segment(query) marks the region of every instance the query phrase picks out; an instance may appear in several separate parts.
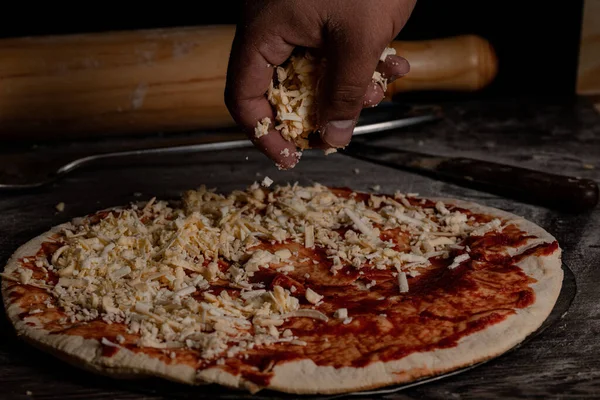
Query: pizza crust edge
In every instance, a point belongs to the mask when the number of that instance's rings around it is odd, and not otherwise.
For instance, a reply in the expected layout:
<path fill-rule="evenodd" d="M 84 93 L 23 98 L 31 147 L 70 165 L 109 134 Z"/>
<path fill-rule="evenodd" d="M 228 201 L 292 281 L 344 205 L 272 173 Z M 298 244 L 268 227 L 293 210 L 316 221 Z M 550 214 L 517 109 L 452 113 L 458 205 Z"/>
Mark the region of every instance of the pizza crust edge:
<path fill-rule="evenodd" d="M 541 257 L 527 257 L 517 264 L 528 274 L 539 281 L 531 285 L 536 295 L 535 303 L 519 311 L 502 322 L 463 338 L 456 347 L 423 353 L 414 353 L 400 360 L 374 363 L 364 368 L 347 367 L 336 369 L 330 366 L 318 366 L 311 360 L 294 361 L 278 365 L 273 370 L 274 375 L 268 387 L 261 388 L 252 383 L 216 367 L 200 371 L 186 365 L 168 364 L 144 354 L 135 353 L 123 348 L 110 358 L 101 356 L 102 345 L 99 341 L 71 335 L 49 334 L 46 330 L 25 324 L 18 316 L 23 310 L 16 304 L 10 302 L 7 282 L 2 280 L 2 294 L 6 312 L 18 335 L 30 344 L 55 356 L 77 367 L 100 374 L 123 379 L 160 377 L 177 382 L 196 385 L 215 383 L 226 387 L 256 392 L 261 389 L 267 389 L 296 394 L 335 394 L 381 388 L 451 371 L 492 358 L 514 347 L 541 326 L 552 310 L 562 287 L 563 273 L 561 266 L 562 249 L 558 247 L 552 254 Z M 449 198 L 427 198 L 434 201 L 440 200 L 449 205 L 454 205 L 474 211 L 512 220 L 520 229 L 539 238 L 534 244 L 556 241 L 552 235 L 536 224 L 514 214 L 480 204 Z M 18 267 L 18 259 L 36 254 L 42 243 L 69 223 L 56 226 L 19 247 L 9 260 L 3 272 L 10 272 Z M 518 254 L 526 250 L 527 246 L 515 250 L 511 255 Z M 28 321 L 36 321 L 32 315 Z"/>
<path fill-rule="evenodd" d="M 448 372 L 496 357 L 519 344 L 542 325 L 552 311 L 561 291 L 564 273 L 562 269 L 562 250 L 559 246 L 552 254 L 541 257 L 528 257 L 516 264 L 528 275 L 533 277 L 539 281 L 531 285 L 537 300 L 530 306 L 519 310 L 502 322 L 463 338 L 456 347 L 423 353 L 414 353 L 400 360 L 374 363 L 364 368 L 347 367 L 339 369 L 323 366 L 317 366 L 309 359 L 276 366 L 269 389 L 299 394 L 319 393 L 328 394 L 336 394 L 373 389 L 382 389 L 386 386 L 404 383 Z M 522 230 L 539 238 L 530 244 L 550 243 L 556 240 L 551 234 L 536 224 L 517 215 L 471 202 L 446 198 L 428 198 L 433 201 L 440 200 L 447 205 L 454 205 L 474 211 L 512 220 Z M 517 255 L 528 249 L 529 244 L 511 252 L 511 255 Z"/>
<path fill-rule="evenodd" d="M 195 384 L 195 369 L 185 365 L 168 364 L 143 354 L 135 353 L 123 348 L 110 358 L 101 356 L 102 344 L 96 339 L 85 339 L 79 336 L 60 334 L 52 334 L 41 327 L 28 325 L 18 317 L 24 310 L 17 304 L 11 302 L 9 297 L 10 289 L 9 284 L 3 278 L 1 289 L 6 313 L 18 336 L 30 345 L 47 352 L 77 367 L 90 371 L 113 377 L 126 379 L 158 376 L 181 383 Z M 19 247 L 10 258 L 7 263 L 4 272 L 9 273 L 17 269 L 19 265 L 18 259 L 30 256 L 38 251 L 43 243 L 49 240 L 64 227 L 72 226 L 69 222 L 56 226 Z M 36 316 L 30 316 L 27 321 L 36 323 Z M 120 206 L 107 210 L 120 210 Z"/>

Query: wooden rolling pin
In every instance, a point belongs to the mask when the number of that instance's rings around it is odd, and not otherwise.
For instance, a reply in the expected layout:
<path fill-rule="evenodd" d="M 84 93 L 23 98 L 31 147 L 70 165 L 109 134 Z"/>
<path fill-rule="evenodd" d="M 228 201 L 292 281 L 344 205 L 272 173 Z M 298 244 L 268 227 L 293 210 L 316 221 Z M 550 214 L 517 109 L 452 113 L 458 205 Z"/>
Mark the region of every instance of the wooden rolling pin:
<path fill-rule="evenodd" d="M 0 39 L 0 139 L 51 138 L 181 131 L 231 126 L 233 122 L 224 104 L 223 95 L 228 59 L 235 28 L 230 25 L 193 27 L 55 36 Z M 396 41 L 390 44 L 411 63 L 411 73 L 389 86 L 388 96 L 399 92 L 427 90 L 476 91 L 488 85 L 497 73 L 497 61 L 491 45 L 479 36 L 468 35 L 436 40 L 408 42 Z"/>

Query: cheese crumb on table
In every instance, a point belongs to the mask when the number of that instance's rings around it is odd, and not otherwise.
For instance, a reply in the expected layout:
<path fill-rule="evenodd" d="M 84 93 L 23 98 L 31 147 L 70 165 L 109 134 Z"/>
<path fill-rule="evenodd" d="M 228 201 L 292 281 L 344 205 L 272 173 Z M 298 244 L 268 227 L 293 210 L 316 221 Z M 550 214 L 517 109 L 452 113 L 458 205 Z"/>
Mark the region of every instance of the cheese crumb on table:
<path fill-rule="evenodd" d="M 65 203 L 63 202 L 59 202 L 61 203 L 58 203 L 55 207 L 58 212 L 63 212 L 65 209 Z"/>

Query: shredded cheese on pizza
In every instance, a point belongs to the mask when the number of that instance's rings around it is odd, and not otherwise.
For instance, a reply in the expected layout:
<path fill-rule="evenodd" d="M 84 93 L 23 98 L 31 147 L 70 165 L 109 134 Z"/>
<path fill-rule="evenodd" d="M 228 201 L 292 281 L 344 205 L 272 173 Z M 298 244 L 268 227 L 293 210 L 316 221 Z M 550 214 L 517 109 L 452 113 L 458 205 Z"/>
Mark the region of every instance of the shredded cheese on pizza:
<path fill-rule="evenodd" d="M 296 184 L 264 188 L 256 182 L 245 189 L 225 195 L 203 187 L 186 193 L 178 207 L 153 198 L 144 205 L 115 210 L 93 223 L 89 218 L 78 219 L 63 230 L 60 248 L 49 259 L 42 256 L 32 261 L 39 267 L 57 273 L 59 281 L 54 284 L 32 278 L 31 270 L 21 267 L 17 276 L 6 278 L 44 288 L 49 291 L 72 322 L 88 321 L 101 317 L 105 322 L 126 324 L 130 333 L 139 336 L 139 346 L 167 349 L 183 347 L 198 349 L 204 359 L 220 359 L 257 346 L 287 342 L 301 344 L 291 331 L 280 329 L 286 318 L 311 318 L 327 322 L 331 318 L 348 323 L 353 319 L 343 307 L 328 316 L 315 308 L 327 298 L 309 287 L 303 294 L 276 284 L 271 288 L 250 279 L 264 268 L 275 268 L 283 273 L 294 270 L 295 253 L 284 247 L 272 252 L 261 247 L 260 243 L 279 244 L 294 243 L 303 248 L 322 248 L 331 262 L 331 279 L 335 279 L 343 266 L 358 269 L 391 269 L 397 272 L 399 294 L 409 292 L 408 278 L 419 274 L 419 268 L 428 265 L 430 257 L 448 257 L 460 241 L 471 234 L 480 235 L 484 230 L 501 229 L 498 219 L 485 224 L 475 222 L 464 213 L 449 210 L 441 201 L 433 207 L 424 208 L 408 201 L 408 196 L 398 192 L 393 196 L 371 194 L 365 202 L 353 196 L 339 196 L 323 185 L 303 186 Z M 408 248 L 399 249 L 393 241 L 382 239 L 382 232 L 398 230 L 409 235 Z M 468 254 L 456 257 L 450 268 L 468 259 Z M 215 291 L 214 286 L 236 289 L 239 295 L 233 295 L 227 290 Z M 309 306 L 300 306 L 305 299 Z"/>

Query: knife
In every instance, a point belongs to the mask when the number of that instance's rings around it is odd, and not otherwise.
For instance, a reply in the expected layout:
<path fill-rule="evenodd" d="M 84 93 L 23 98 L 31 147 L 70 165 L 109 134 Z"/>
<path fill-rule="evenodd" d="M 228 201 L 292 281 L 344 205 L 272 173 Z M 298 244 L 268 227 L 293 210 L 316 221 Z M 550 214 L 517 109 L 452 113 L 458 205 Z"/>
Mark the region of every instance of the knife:
<path fill-rule="evenodd" d="M 406 170 L 473 189 L 480 190 L 532 204 L 548 207 L 565 213 L 580 213 L 594 208 L 598 202 L 599 192 L 598 185 L 592 180 L 555 174 L 481 160 L 462 157 L 447 157 L 366 144 L 362 141 L 353 141 L 344 149 L 337 150 L 340 153 L 355 158 L 398 169 Z"/>

